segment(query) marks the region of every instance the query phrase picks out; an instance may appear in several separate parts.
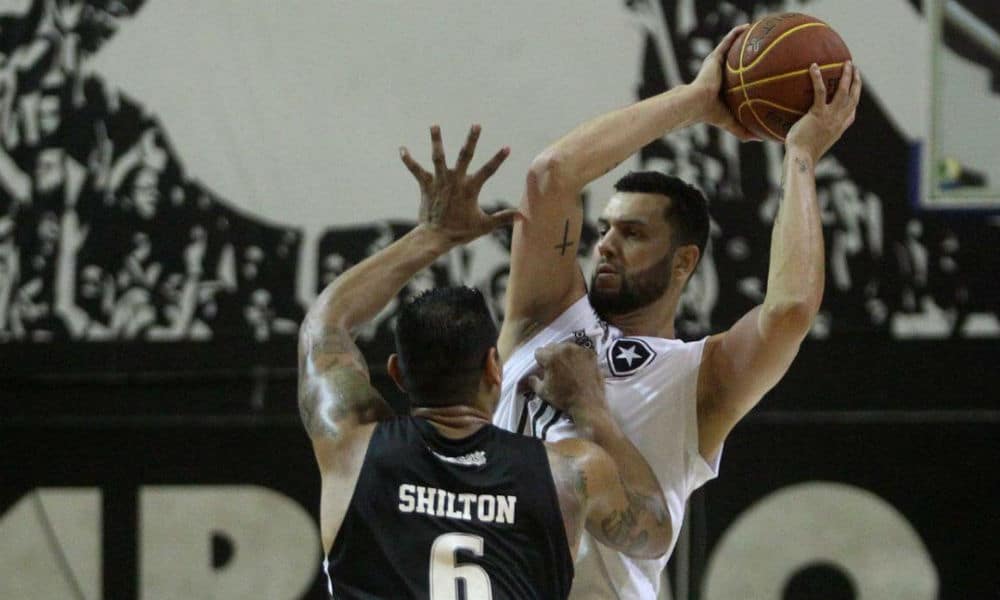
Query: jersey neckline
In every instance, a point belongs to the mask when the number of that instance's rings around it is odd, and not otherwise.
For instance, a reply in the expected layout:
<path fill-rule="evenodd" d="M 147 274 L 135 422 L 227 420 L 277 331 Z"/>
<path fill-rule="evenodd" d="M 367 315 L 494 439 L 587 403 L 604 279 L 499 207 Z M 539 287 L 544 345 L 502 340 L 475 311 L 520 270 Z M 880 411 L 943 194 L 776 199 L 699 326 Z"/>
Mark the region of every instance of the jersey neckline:
<path fill-rule="evenodd" d="M 411 416 L 416 428 L 426 444 L 434 451 L 446 456 L 453 457 L 460 456 L 481 447 L 485 441 L 493 437 L 494 426 L 490 424 L 485 425 L 475 432 L 465 437 L 455 439 L 444 436 L 425 418 Z"/>

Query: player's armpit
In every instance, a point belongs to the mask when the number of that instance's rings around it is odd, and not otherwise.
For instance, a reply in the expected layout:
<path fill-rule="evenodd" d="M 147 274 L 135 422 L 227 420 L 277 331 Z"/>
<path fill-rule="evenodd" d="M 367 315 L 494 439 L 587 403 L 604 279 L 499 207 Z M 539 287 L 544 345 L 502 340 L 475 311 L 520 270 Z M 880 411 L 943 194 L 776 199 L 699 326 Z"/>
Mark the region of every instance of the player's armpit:
<path fill-rule="evenodd" d="M 579 187 L 561 184 L 558 163 L 539 157 L 528 173 L 520 210 L 523 218 L 514 223 L 511 253 L 510 274 L 505 298 L 504 321 L 498 347 L 502 359 L 507 359 L 517 346 L 554 319 L 587 291 L 577 260 L 584 216 Z"/>
<path fill-rule="evenodd" d="M 662 556 L 669 548 L 672 537 L 672 526 L 665 499 L 661 490 L 646 492 L 627 485 L 611 456 L 597 445 L 580 439 L 567 439 L 552 445 L 555 450 L 569 459 L 574 492 L 582 509 L 587 531 L 602 543 L 635 558 L 656 558 Z"/>

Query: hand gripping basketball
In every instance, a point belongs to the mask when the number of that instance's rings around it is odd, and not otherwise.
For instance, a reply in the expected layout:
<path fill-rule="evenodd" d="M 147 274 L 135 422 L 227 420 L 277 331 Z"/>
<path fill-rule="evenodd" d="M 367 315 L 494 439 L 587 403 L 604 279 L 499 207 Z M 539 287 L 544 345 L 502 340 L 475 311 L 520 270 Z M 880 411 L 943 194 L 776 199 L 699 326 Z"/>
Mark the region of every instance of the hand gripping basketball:
<path fill-rule="evenodd" d="M 862 89 L 860 70 L 854 67 L 852 62 L 848 61 L 845 65 L 836 91 L 831 102 L 827 102 L 827 90 L 819 67 L 814 63 L 810 68 L 814 94 L 813 104 L 808 113 L 793 125 L 786 137 L 786 146 L 795 146 L 803 149 L 809 153 L 815 161 L 824 155 L 854 121 Z"/>
<path fill-rule="evenodd" d="M 707 123 L 725 130 L 734 135 L 743 141 L 760 140 L 760 137 L 739 122 L 723 101 L 722 92 L 724 77 L 723 73 L 727 54 L 734 43 L 750 26 L 745 24 L 733 28 L 704 60 L 692 86 L 703 90 L 705 97 L 703 120 Z"/>
<path fill-rule="evenodd" d="M 851 60 L 851 53 L 843 40 L 833 28 L 817 18 L 802 13 L 779 13 L 766 16 L 753 24 L 732 43 L 725 60 L 724 100 L 737 120 L 760 137 L 784 141 L 790 129 L 813 105 L 813 86 L 811 82 L 810 65 L 817 63 L 830 93 L 837 87 L 844 65 Z"/>

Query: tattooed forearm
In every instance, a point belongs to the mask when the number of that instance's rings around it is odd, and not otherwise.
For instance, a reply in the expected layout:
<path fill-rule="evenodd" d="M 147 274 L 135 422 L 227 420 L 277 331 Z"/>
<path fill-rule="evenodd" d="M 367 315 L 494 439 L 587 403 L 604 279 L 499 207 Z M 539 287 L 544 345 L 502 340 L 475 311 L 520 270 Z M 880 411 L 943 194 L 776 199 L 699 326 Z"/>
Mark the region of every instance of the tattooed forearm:
<path fill-rule="evenodd" d="M 800 173 L 804 173 L 808 172 L 809 168 L 808 162 L 800 157 L 796 157 L 794 159 Z"/>
<path fill-rule="evenodd" d="M 576 243 L 573 241 L 568 241 L 568 233 L 570 222 L 568 218 L 564 225 L 564 233 L 562 243 L 554 246 L 554 248 L 560 250 L 560 255 L 565 255 L 567 248 L 572 246 Z"/>
<path fill-rule="evenodd" d="M 618 547 L 623 547 L 633 551 L 641 550 L 646 547 L 650 540 L 650 535 L 642 523 L 648 514 L 659 524 L 663 524 L 667 516 L 649 509 L 654 503 L 648 498 L 636 492 L 626 489 L 628 503 L 624 509 L 614 511 L 607 517 L 601 521 L 601 529 L 608 542 Z"/>

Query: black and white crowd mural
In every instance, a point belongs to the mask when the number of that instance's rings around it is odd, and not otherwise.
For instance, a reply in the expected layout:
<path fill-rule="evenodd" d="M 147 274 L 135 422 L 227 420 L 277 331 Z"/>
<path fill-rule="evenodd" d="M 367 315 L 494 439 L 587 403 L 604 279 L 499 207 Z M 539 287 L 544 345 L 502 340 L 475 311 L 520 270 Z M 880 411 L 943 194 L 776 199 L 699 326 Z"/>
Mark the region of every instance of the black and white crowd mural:
<path fill-rule="evenodd" d="M 939 214 L 921 210 L 910 189 L 913 184 L 912 144 L 895 125 L 876 87 L 869 85 L 856 124 L 816 169 L 826 245 L 827 279 L 823 308 L 811 334 L 816 338 L 860 333 L 890 335 L 896 338 L 994 337 L 1000 334 L 997 312 L 1000 294 L 994 279 L 998 264 L 991 249 L 1000 237 L 1000 222 L 981 213 Z M 687 294 L 679 332 L 693 338 L 725 326 L 763 299 L 770 230 L 778 203 L 781 151 L 775 144 L 739 144 L 713 130 L 693 128 L 667 136 L 642 151 L 643 166 L 667 171 L 697 183 L 711 198 L 713 222 L 711 251 Z M 718 38 L 736 24 L 750 21 L 771 10 L 820 10 L 825 2 L 780 2 L 748 1 L 693 2 L 665 0 L 628 2 L 648 29 L 639 97 L 654 95 L 681 80 L 690 80 Z M 988 2 L 968 2 L 992 28 L 1000 28 L 1000 9 Z M 1000 61 L 979 51 L 977 65 L 995 74 Z M 996 90 L 972 90 L 980 96 L 996 95 Z M 973 45 L 964 42 L 962 49 L 969 54 Z M 918 1 L 905 9 L 920 11 Z M 953 32 L 947 46 L 957 42 Z"/>
<path fill-rule="evenodd" d="M 36 1 L 21 4 L 23 11 L 4 14 L 0 24 L 3 46 L 0 60 L 0 340 L 9 343 L 26 342 L 136 340 L 150 341 L 207 340 L 219 336 L 259 340 L 293 335 L 303 311 L 292 295 L 299 235 L 294 229 L 261 223 L 254 215 L 243 214 L 187 175 L 183 159 L 170 144 L 169 126 L 145 109 L 142 99 L 133 98 L 87 68 L 88 62 L 143 5 L 143 1 Z"/>
<path fill-rule="evenodd" d="M 227 340 L 250 344 L 293 337 L 310 297 L 340 273 L 410 228 L 411 198 L 393 200 L 397 217 L 367 216 L 362 201 L 336 215 L 312 214 L 310 227 L 255 212 L 242 198 L 225 194 L 172 139 L 182 124 L 157 113 L 158 98 L 139 97 L 95 66 L 104 48 L 163 0 L 29 0 L 5 3 L 0 12 L 0 343 L 13 344 L 83 341 L 157 342 Z M 939 212 L 924 210 L 914 195 L 914 141 L 870 78 L 857 123 L 817 169 L 828 260 L 826 298 L 812 335 L 817 338 L 864 333 L 899 338 L 1000 337 L 997 245 L 1000 240 L 1000 221 L 986 212 Z M 782 148 L 772 144 L 740 144 L 708 127 L 695 127 L 669 135 L 647 147 L 629 168 L 659 169 L 695 182 L 709 195 L 713 217 L 711 247 L 685 297 L 678 332 L 692 339 L 725 327 L 763 298 L 770 232 L 778 200 Z M 645 98 L 692 78 L 706 53 L 729 28 L 771 10 L 823 11 L 830 1 L 626 0 L 617 10 L 623 23 L 606 24 L 639 32 L 631 89 L 617 91 L 622 98 Z M 501 318 L 510 233 L 499 232 L 430 268 L 402 292 L 400 300 L 424 287 L 460 282 L 481 286 Z M 951 31 L 946 47 L 993 76 L 994 86 L 974 93 L 997 95 L 998 61 Z M 388 310 L 359 338 L 365 347 L 377 351 L 386 345 L 393 311 Z M 998 8 L 988 1 L 961 0 L 987 26 L 1000 30 Z M 485 199 L 497 207 L 516 204 L 519 190 L 512 187 Z M 900 0 L 895 10 L 923 20 L 920 3 Z M 589 222 L 580 251 L 584 263 L 596 236 Z M 591 189 L 587 215 L 595 217 L 605 197 Z M 516 138 L 507 142 L 526 155 L 542 149 L 518 147 Z M 275 161 L 288 140 L 274 140 Z M 240 157 L 225 157 L 239 175 Z M 984 176 L 969 185 L 997 185 Z M 331 156 L 327 169 L 337 172 L 337 159 Z M 176 90 L 191 97 L 198 90 Z"/>

